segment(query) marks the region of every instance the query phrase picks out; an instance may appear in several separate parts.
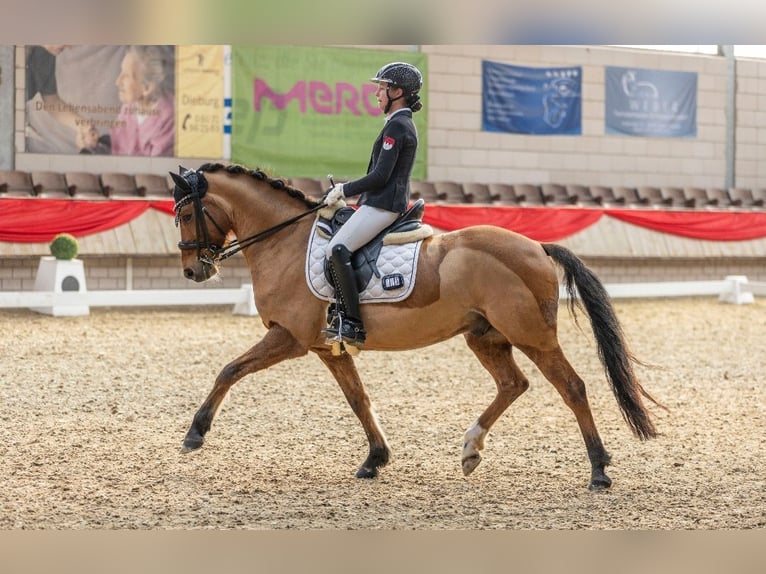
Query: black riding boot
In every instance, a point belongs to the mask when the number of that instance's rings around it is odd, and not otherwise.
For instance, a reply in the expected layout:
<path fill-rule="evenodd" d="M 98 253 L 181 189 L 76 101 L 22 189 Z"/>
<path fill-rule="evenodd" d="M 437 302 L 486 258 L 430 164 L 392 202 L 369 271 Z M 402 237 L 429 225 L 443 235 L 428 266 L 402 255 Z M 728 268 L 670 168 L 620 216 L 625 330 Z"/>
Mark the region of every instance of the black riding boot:
<path fill-rule="evenodd" d="M 333 248 L 329 263 L 335 287 L 337 315 L 332 324 L 322 332 L 333 338 L 337 338 L 339 333 L 344 342 L 356 346 L 360 346 L 364 344 L 366 336 L 359 309 L 359 295 L 356 283 L 356 279 L 351 264 L 351 253 L 344 245 L 338 245 Z"/>

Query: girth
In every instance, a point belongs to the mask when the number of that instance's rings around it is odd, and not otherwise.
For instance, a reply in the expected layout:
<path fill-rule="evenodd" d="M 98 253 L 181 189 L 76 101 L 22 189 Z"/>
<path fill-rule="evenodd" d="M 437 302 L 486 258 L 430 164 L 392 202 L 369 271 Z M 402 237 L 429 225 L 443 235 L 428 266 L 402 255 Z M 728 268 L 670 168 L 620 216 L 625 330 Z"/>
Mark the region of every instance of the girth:
<path fill-rule="evenodd" d="M 356 279 L 357 287 L 360 292 L 367 286 L 373 274 L 378 278 L 382 277 L 376 263 L 387 236 L 398 233 L 410 233 L 421 228 L 425 204 L 424 199 L 417 199 L 414 204 L 389 226 L 385 228 L 368 243 L 353 253 L 351 263 Z M 332 237 L 352 215 L 356 209 L 346 205 L 335 212 L 330 220 L 319 216 L 317 226 L 325 235 Z M 325 262 L 324 273 L 327 280 L 334 288 L 334 283 L 326 260 Z"/>

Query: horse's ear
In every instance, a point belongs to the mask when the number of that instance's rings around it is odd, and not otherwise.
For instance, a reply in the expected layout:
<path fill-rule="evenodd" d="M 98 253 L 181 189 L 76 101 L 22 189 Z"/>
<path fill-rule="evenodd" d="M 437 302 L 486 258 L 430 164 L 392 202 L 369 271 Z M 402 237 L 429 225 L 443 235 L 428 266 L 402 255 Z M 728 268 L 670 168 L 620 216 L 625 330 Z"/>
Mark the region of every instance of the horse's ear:
<path fill-rule="evenodd" d="M 177 187 L 185 191 L 191 192 L 192 188 L 187 180 L 179 175 L 172 172 L 169 172 L 170 175 Z"/>
<path fill-rule="evenodd" d="M 188 170 L 179 164 L 179 175 L 182 175 L 188 171 Z"/>

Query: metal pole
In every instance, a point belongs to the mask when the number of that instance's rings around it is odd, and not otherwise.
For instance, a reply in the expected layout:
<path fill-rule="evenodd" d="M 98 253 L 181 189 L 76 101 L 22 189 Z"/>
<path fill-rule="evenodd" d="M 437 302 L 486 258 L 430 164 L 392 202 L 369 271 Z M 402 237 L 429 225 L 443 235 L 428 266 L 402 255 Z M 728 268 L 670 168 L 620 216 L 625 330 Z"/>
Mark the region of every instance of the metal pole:
<path fill-rule="evenodd" d="M 734 49 L 733 45 L 719 45 L 719 54 L 726 58 L 726 134 L 725 153 L 726 169 L 724 187 L 728 189 L 735 187 L 736 181 L 736 172 L 735 168 L 736 156 L 736 61 L 734 57 Z"/>
<path fill-rule="evenodd" d="M 15 161 L 14 138 L 16 134 L 15 119 L 17 115 L 14 105 L 15 86 L 14 79 L 15 75 L 14 64 L 14 46 L 0 46 L 0 169 L 5 170 L 14 169 Z"/>

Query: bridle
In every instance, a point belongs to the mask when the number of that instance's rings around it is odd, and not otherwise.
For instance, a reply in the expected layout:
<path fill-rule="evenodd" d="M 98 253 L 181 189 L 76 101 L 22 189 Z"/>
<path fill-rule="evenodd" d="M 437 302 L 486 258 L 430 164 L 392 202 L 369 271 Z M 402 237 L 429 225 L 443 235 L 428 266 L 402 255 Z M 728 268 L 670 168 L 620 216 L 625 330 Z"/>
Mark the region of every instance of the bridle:
<path fill-rule="evenodd" d="M 179 250 L 197 250 L 197 259 L 204 264 L 215 265 L 252 245 L 265 239 L 305 217 L 325 207 L 325 203 L 320 203 L 311 209 L 267 229 L 241 240 L 237 239 L 224 246 L 211 242 L 206 222 L 208 219 L 224 238 L 227 234 L 215 220 L 206 207 L 202 203 L 202 199 L 207 193 L 208 183 L 201 171 L 186 170 L 182 175 L 170 174 L 176 185 L 174 192 L 176 202 L 174 206 L 176 227 L 179 227 L 180 209 L 192 202 L 194 208 L 196 228 L 196 236 L 194 241 L 178 241 Z"/>

